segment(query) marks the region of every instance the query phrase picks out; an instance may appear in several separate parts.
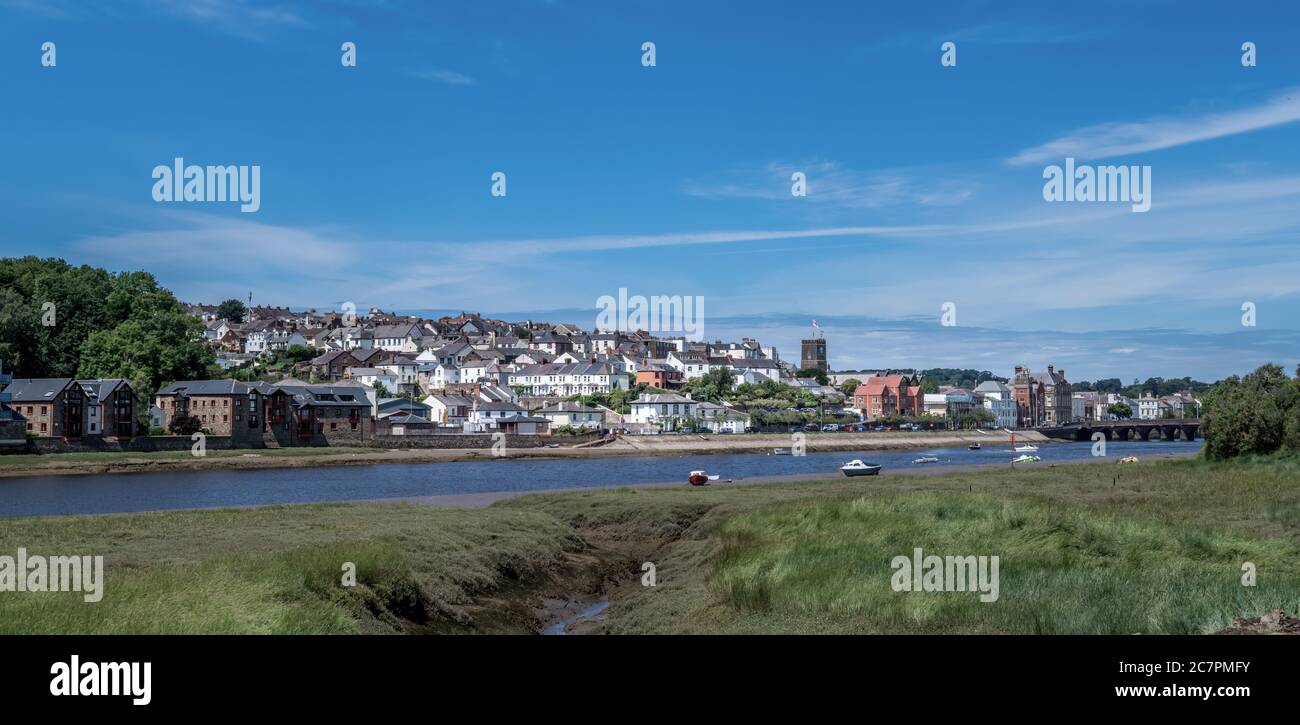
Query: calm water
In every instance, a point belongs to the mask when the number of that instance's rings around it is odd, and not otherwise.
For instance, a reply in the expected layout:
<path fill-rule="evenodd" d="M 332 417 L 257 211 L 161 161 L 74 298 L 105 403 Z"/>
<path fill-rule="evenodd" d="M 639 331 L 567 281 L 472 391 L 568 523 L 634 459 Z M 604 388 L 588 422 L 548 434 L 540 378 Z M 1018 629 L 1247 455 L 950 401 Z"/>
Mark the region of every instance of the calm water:
<path fill-rule="evenodd" d="M 356 500 L 487 492 L 529 492 L 563 488 L 604 487 L 684 480 L 693 468 L 738 480 L 749 477 L 822 472 L 838 477 L 837 468 L 855 457 L 890 468 L 982 463 L 1008 463 L 1016 454 L 986 446 L 981 452 L 958 448 L 915 449 L 903 451 L 810 453 L 806 456 L 734 455 L 666 457 L 623 457 L 606 459 L 481 461 L 232 471 L 81 475 L 0 480 L 0 516 L 90 514 L 213 507 Z M 1167 452 L 1191 452 L 1199 449 L 1203 441 L 1188 442 L 1110 442 L 1107 451 L 1109 458 Z M 1045 464 L 1090 458 L 1091 443 L 1043 443 L 1038 454 Z M 910 461 L 925 454 L 939 457 L 936 463 L 914 464 Z"/>

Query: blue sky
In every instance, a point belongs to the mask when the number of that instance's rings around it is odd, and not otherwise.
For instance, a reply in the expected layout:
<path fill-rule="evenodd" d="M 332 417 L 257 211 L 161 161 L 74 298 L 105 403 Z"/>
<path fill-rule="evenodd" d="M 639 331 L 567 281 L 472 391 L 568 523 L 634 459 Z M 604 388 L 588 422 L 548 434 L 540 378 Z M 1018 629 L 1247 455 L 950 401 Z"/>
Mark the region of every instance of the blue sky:
<path fill-rule="evenodd" d="M 256 302 L 292 306 L 517 311 L 592 325 L 602 294 L 703 295 L 707 338 L 755 335 L 795 359 L 809 319 L 819 319 L 834 367 L 973 367 L 1008 374 L 1014 364 L 1065 367 L 1072 378 L 1182 376 L 1216 379 L 1271 360 L 1294 368 L 1300 339 L 1300 53 L 1290 35 L 1300 16 L 1293 3 L 1138 2 L 1057 3 L 711 2 L 412 2 L 365 0 L 301 3 L 0 0 L 1 212 L 6 223 L 0 253 L 50 255 L 118 270 L 149 269 L 186 301 L 213 301 L 252 293 Z M 1043 201 L 1043 169 L 1069 155 L 1082 162 L 1152 166 L 1152 209 L 1137 215 L 1125 204 L 1054 204 Z M 262 209 L 251 215 L 223 203 L 154 203 L 152 168 L 180 156 L 196 164 L 260 164 Z M 957 67 L 940 66 L 940 44 L 957 43 Z M 343 41 L 357 43 L 357 68 L 339 64 Z M 508 196 L 489 195 L 494 170 L 508 175 Z M 792 172 L 807 174 L 808 196 L 790 195 Z M 641 67 L 641 43 L 656 43 L 657 66 Z M 57 44 L 57 67 L 40 66 L 45 41 Z M 1258 66 L 1242 67 L 1240 46 L 1257 45 Z M 944 302 L 957 304 L 956 326 L 939 324 Z M 1256 304 L 1257 326 L 1242 327 L 1242 303 Z"/>

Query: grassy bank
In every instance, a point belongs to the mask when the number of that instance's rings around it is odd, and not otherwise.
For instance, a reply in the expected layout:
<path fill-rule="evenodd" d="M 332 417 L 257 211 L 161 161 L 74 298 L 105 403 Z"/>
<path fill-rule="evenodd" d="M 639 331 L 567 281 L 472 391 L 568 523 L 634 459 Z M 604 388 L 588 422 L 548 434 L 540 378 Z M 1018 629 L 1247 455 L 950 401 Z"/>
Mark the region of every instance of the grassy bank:
<path fill-rule="evenodd" d="M 0 631 L 93 632 L 442 632 L 527 631 L 539 625 L 537 608 L 544 596 L 611 596 L 610 632 L 1027 632 L 1132 633 L 1210 632 L 1279 607 L 1295 614 L 1300 602 L 1300 462 L 1271 460 L 1221 464 L 1184 460 L 1121 466 L 1100 465 L 741 487 L 600 490 L 524 497 L 479 510 L 448 510 L 396 504 L 287 506 L 266 509 L 0 520 L 0 553 L 103 554 L 107 565 L 104 601 L 85 605 L 78 594 L 0 594 Z M 985 605 L 973 593 L 898 593 L 890 589 L 890 560 L 916 547 L 937 555 L 995 555 L 1001 558 L 999 601 Z M 358 587 L 339 587 L 343 561 L 357 562 Z M 657 564 L 657 587 L 640 587 L 641 561 Z M 1241 587 L 1243 561 L 1257 566 L 1258 586 Z"/>

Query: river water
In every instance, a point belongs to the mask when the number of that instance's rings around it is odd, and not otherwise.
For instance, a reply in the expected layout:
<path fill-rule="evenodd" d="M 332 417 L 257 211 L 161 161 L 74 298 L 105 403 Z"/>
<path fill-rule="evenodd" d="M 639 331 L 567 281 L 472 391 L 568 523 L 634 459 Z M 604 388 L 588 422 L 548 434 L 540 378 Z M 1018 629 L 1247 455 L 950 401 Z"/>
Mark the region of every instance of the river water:
<path fill-rule="evenodd" d="M 855 458 L 884 465 L 885 469 L 1009 462 L 1014 455 L 1002 445 L 973 452 L 964 448 L 911 449 L 898 451 L 809 453 L 799 457 L 754 454 L 448 462 L 227 471 L 201 471 L 102 474 L 0 479 L 0 516 L 95 514 L 179 509 L 378 499 L 493 492 L 533 492 L 564 488 L 594 488 L 685 480 L 690 470 L 701 469 L 727 479 L 825 472 L 830 477 L 839 477 L 838 467 Z M 1203 442 L 1199 441 L 1114 441 L 1107 444 L 1108 458 L 1197 451 Z M 1039 454 L 1045 464 L 1091 458 L 1091 442 L 1041 444 Z M 919 456 L 937 456 L 936 463 L 912 464 Z"/>

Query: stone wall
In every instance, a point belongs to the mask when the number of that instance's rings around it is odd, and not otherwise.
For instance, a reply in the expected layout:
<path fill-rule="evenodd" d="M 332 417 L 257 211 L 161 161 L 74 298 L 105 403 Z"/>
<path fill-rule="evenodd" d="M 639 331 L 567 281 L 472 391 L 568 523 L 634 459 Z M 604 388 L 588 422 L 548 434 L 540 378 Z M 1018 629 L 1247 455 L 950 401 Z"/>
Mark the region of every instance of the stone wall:
<path fill-rule="evenodd" d="M 152 437 L 142 436 L 123 441 L 110 438 L 88 437 L 78 440 L 65 440 L 57 438 L 38 438 L 30 439 L 24 452 L 29 453 L 114 452 L 190 451 L 195 442 L 188 436 L 160 436 Z M 232 444 L 230 436 L 207 435 L 205 445 L 207 449 L 232 449 Z"/>
<path fill-rule="evenodd" d="M 371 445 L 382 448 L 405 449 L 490 449 L 494 443 L 493 434 L 482 433 L 480 434 L 464 434 L 402 435 L 379 435 L 372 440 Z M 543 435 L 523 435 L 509 434 L 505 435 L 505 444 L 507 448 L 532 448 L 543 447 L 553 443 L 565 446 L 570 446 L 599 439 L 599 435 L 595 433 L 559 436 Z"/>

